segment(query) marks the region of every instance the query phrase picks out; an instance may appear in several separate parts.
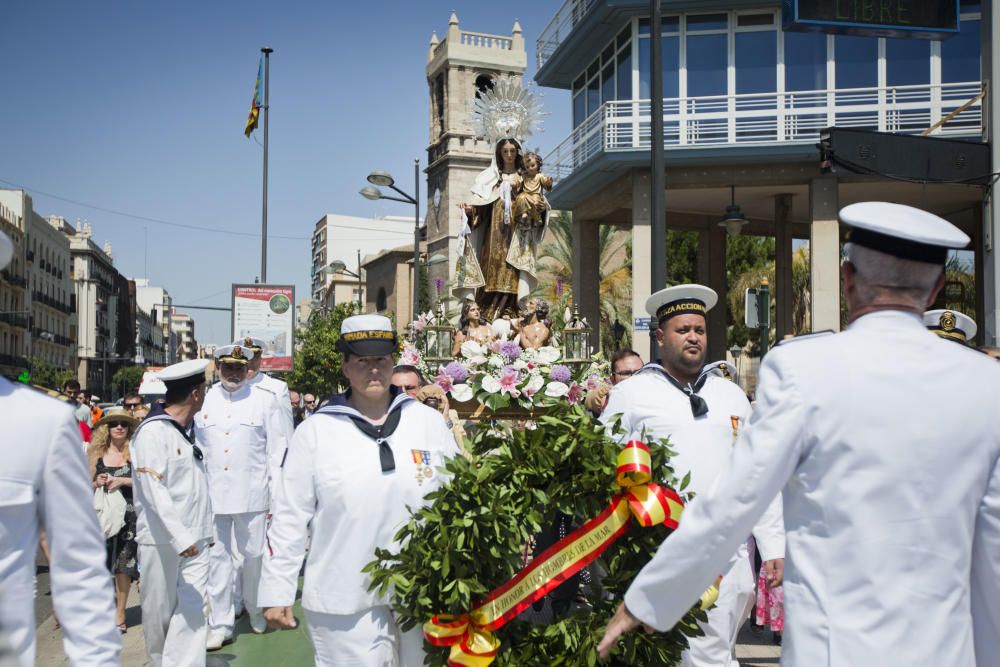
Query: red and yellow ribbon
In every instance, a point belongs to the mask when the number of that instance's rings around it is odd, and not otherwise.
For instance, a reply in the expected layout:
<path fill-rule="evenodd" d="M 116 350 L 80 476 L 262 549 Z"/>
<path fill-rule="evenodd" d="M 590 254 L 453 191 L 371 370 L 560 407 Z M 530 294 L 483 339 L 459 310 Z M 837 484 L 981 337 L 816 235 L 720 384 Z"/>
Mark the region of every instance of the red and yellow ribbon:
<path fill-rule="evenodd" d="M 644 528 L 661 524 L 676 529 L 684 504 L 676 491 L 651 483 L 652 474 L 649 448 L 642 442 L 630 441 L 619 454 L 617 460 L 617 482 L 623 489 L 603 512 L 544 551 L 509 581 L 493 591 L 470 612 L 459 616 L 437 615 L 423 625 L 425 637 L 433 646 L 451 646 L 448 663 L 452 667 L 485 667 L 495 659 L 500 643 L 493 633 L 589 564 L 628 529 L 630 517 L 634 517 Z M 713 597 L 705 607 L 715 602 Z"/>

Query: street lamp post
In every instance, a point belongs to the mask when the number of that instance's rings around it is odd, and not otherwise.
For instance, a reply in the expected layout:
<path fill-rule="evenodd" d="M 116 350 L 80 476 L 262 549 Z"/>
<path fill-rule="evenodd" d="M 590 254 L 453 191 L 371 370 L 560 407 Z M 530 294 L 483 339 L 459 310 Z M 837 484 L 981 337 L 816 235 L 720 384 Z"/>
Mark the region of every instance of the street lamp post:
<path fill-rule="evenodd" d="M 361 259 L 359 248 L 357 251 L 357 271 L 356 273 L 346 268 L 346 264 L 340 260 L 333 261 L 327 268 L 327 272 L 331 274 L 341 273 L 358 279 L 358 299 L 359 313 L 364 311 L 362 296 Z"/>
<path fill-rule="evenodd" d="M 413 293 L 413 308 L 412 319 L 416 319 L 420 310 L 419 295 L 420 262 L 419 249 L 420 234 L 419 223 L 420 214 L 419 195 L 419 159 L 414 159 L 414 196 L 405 193 L 394 185 L 394 178 L 387 172 L 383 170 L 374 170 L 367 177 L 368 182 L 374 186 L 387 187 L 398 193 L 402 197 L 396 197 L 384 194 L 378 187 L 365 186 L 359 193 L 369 200 L 387 199 L 406 203 L 410 203 L 415 206 L 414 227 L 414 270 Z"/>

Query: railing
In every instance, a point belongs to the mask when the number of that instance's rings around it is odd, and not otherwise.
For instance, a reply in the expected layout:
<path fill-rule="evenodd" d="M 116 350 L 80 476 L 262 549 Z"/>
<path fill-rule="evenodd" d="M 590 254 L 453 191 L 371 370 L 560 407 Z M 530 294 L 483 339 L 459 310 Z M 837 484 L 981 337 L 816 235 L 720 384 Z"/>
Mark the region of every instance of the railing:
<path fill-rule="evenodd" d="M 978 95 L 982 89 L 979 81 L 949 84 L 826 90 L 688 98 L 664 99 L 664 146 L 676 149 L 696 149 L 708 147 L 815 143 L 821 130 L 828 127 L 859 128 L 903 134 L 918 134 Z M 545 170 L 557 180 L 565 177 L 601 152 L 650 150 L 650 100 L 607 101 L 544 158 Z M 935 132 L 933 136 L 968 136 L 980 133 L 982 126 L 982 101 L 968 107 Z"/>
<path fill-rule="evenodd" d="M 460 31 L 460 44 L 482 48 L 494 48 L 504 50 L 511 50 L 512 46 L 512 38 L 508 37 L 468 31 Z"/>
<path fill-rule="evenodd" d="M 566 0 L 540 34 L 536 42 L 536 55 L 537 69 L 541 69 L 547 60 L 567 37 L 575 26 L 586 14 L 596 0 Z"/>

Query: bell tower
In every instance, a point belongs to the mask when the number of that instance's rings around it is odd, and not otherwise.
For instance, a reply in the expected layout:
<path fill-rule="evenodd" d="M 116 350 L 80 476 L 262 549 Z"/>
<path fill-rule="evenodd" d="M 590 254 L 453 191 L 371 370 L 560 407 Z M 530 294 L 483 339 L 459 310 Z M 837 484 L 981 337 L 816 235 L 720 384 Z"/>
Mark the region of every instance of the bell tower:
<path fill-rule="evenodd" d="M 439 40 L 436 33 L 432 34 L 426 70 L 430 104 L 426 175 L 427 185 L 426 237 L 428 244 L 428 257 L 440 254 L 447 256 L 449 261 L 429 267 L 430 293 L 435 302 L 448 298 L 458 256 L 457 241 L 464 222 L 458 205 L 467 201 L 476 176 L 489 165 L 494 148 L 487 142 L 476 138 L 469 116 L 478 92 L 492 87 L 494 79 L 503 74 L 520 80 L 526 67 L 527 57 L 521 28 L 516 18 L 510 35 L 495 35 L 461 30 L 456 14 L 452 12 L 444 39 Z M 439 296 L 435 288 L 439 278 L 441 286 Z"/>

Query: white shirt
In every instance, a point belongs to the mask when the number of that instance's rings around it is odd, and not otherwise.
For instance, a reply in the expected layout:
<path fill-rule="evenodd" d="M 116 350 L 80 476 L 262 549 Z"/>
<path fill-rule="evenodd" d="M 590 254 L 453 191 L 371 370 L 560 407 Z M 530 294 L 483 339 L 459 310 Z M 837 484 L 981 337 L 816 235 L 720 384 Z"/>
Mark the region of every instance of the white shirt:
<path fill-rule="evenodd" d="M 290 440 L 294 427 L 294 420 L 291 405 L 288 386 L 286 382 L 268 375 L 262 371 L 258 371 L 252 378 L 248 378 L 247 383 L 254 387 L 266 390 L 274 395 L 280 412 L 286 421 L 285 428 Z"/>
<path fill-rule="evenodd" d="M 194 418 L 196 440 L 204 453 L 212 507 L 215 514 L 233 514 L 266 511 L 270 505 L 270 489 L 277 476 L 287 444 L 285 439 L 284 426 L 276 404 L 265 392 L 254 391 L 247 384 L 231 394 L 218 382 L 207 392 L 202 409 Z"/>
<path fill-rule="evenodd" d="M 387 440 L 395 459 L 395 471 L 382 473 L 378 447 L 373 439 L 362 433 L 347 416 L 332 411 L 355 412 L 349 408 L 327 406 L 298 427 L 282 470 L 282 482 L 268 535 L 270 553 L 265 552 L 258 598 L 260 607 L 291 606 L 294 600 L 310 521 L 312 533 L 301 602 L 308 610 L 330 614 L 353 614 L 388 602 L 369 589 L 370 577 L 360 570 L 373 559 L 376 547 L 393 548 L 395 532 L 410 518 L 408 507 L 418 508 L 424 504 L 424 496 L 441 485 L 444 460 L 459 453 L 453 437 L 439 412 L 401 394 L 394 402 L 402 412 L 397 429 Z"/>
<path fill-rule="evenodd" d="M 63 646 L 71 665 L 118 665 L 122 641 L 114 623 L 112 583 L 105 566 L 106 550 L 93 507 L 93 492 L 85 458 L 80 447 L 80 431 L 72 409 L 65 403 L 0 377 L 0 422 L 4 427 L 0 473 L 0 624 L 3 648 L 13 649 L 14 664 L 29 667 L 35 664 L 35 561 L 38 548 L 40 526 L 45 528 L 52 555 L 50 573 L 53 596 L 63 628 Z"/>
<path fill-rule="evenodd" d="M 135 508 L 137 513 L 137 543 L 149 545 L 170 545 L 179 553 L 200 541 L 213 537 L 214 526 L 204 461 L 196 458 L 194 446 L 180 433 L 172 419 L 165 415 L 148 418 L 140 424 L 131 444 Z"/>
<path fill-rule="evenodd" d="M 649 437 L 669 439 L 669 448 L 677 453 L 669 462 L 679 480 L 690 472 L 691 478 L 687 490 L 697 494 L 692 503 L 698 503 L 698 497 L 709 490 L 722 470 L 726 467 L 740 431 L 745 427 L 751 411 L 750 404 L 740 387 L 733 382 L 710 372 L 698 393 L 708 405 L 708 414 L 694 418 L 688 395 L 670 383 L 658 366 L 650 364 L 613 388 L 602 414 L 602 421 L 609 422 L 619 413 L 624 432 L 619 437 L 622 442 Z M 752 531 L 764 561 L 782 558 L 786 548 L 780 500 L 776 500 L 758 525 Z M 747 558 L 746 545 L 741 545 L 731 559 Z"/>
<path fill-rule="evenodd" d="M 663 630 L 677 623 L 782 486 L 788 539 L 784 588 L 786 619 L 782 663 L 790 665 L 946 665 L 953 667 L 995 665 L 1000 655 L 1000 430 L 997 425 L 1000 367 L 989 357 L 926 331 L 918 315 L 883 310 L 858 318 L 845 333 L 789 342 L 771 351 L 762 366 L 755 411 L 718 483 L 688 508 L 678 528 L 634 581 L 626 597 L 627 606 L 640 620 Z"/>

